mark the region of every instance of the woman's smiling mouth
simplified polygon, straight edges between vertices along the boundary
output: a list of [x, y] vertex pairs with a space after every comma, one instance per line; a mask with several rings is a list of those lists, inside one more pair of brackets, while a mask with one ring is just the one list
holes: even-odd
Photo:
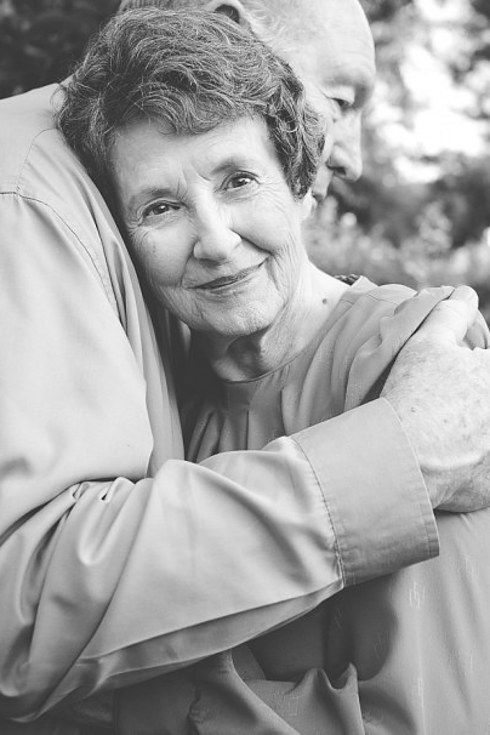
[[258, 264], [241, 270], [237, 272], [228, 274], [200, 284], [193, 288], [209, 291], [218, 291], [245, 281], [259, 270], [265, 261], [265, 260]]

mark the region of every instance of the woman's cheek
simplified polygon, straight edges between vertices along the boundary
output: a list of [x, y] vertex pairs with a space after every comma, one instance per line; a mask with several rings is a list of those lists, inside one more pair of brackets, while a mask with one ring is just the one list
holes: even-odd
[[270, 252], [278, 253], [283, 250], [287, 250], [291, 242], [300, 238], [302, 215], [302, 210], [299, 202], [295, 200], [285, 185], [270, 186], [261, 196], [256, 198], [243, 220], [243, 229], [245, 234], [240, 233], [255, 244]]
[[282, 217], [277, 217], [273, 211], [267, 210], [267, 207], [262, 206], [257, 208], [251, 208], [247, 213], [243, 212], [239, 219], [236, 218], [232, 228], [239, 234], [242, 239], [247, 241], [256, 247], [270, 253], [276, 253], [282, 249], [282, 245], [285, 241], [288, 235], [288, 229]]
[[147, 232], [140, 242], [138, 250], [138, 258], [143, 265], [149, 281], [154, 285], [172, 286], [180, 283], [189, 257], [189, 250], [183, 236], [179, 237], [178, 233], [174, 233], [171, 228], [155, 228]]

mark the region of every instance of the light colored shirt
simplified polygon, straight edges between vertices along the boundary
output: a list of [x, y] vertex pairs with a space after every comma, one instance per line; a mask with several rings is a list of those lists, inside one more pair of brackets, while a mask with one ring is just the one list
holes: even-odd
[[[182, 735], [190, 730], [199, 735], [451, 735], [485, 733], [490, 720], [489, 687], [490, 629], [487, 618], [490, 607], [490, 510], [465, 515], [440, 514], [439, 520], [443, 549], [440, 557], [343, 591], [307, 615], [244, 646], [198, 664], [191, 671], [161, 679], [120, 695], [119, 734], [127, 735], [139, 728], [149, 735]], [[425, 290], [416, 295], [404, 286], [376, 286], [361, 278], [343, 297], [310, 345], [285, 364], [258, 379], [240, 382], [219, 382], [209, 373], [189, 417], [189, 455], [199, 459], [216, 451], [230, 451], [238, 447], [256, 448], [277, 434], [298, 431], [310, 422], [322, 420], [377, 396], [395, 356], [437, 303], [451, 294], [452, 287]], [[489, 347], [489, 331], [481, 319], [466, 336], [470, 346]], [[376, 427], [372, 436], [366, 436], [360, 463], [378, 440]]]
[[168, 362], [170, 354], [165, 332], [158, 335], [160, 351], [136, 276], [113, 219], [98, 191], [54, 127], [52, 86], [0, 102], [0, 315], [0, 715], [27, 720], [61, 703], [66, 705], [103, 688], [123, 686], [166, 672], [236, 645], [305, 612], [343, 587], [437, 554], [436, 527], [420, 469], [394, 412], [382, 399], [288, 438], [279, 438], [258, 451], [235, 451], [194, 464], [183, 461], [181, 432]]

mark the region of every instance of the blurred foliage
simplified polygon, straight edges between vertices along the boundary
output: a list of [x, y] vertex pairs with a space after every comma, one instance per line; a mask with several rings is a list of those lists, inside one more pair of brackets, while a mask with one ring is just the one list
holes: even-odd
[[[417, 288], [430, 284], [470, 283], [478, 290], [483, 311], [490, 319], [490, 152], [488, 144], [478, 156], [468, 153], [463, 140], [451, 150], [441, 149], [427, 155], [412, 133], [420, 106], [407, 73], [406, 61], [415, 47], [423, 49], [427, 59], [434, 59], [452, 82], [455, 92], [464, 91], [465, 108], [459, 110], [464, 121], [475, 122], [474, 135], [483, 133], [490, 145], [490, 0], [434, 0], [440, 7], [453, 6], [453, 18], [437, 27], [438, 37], [429, 26], [420, 9], [427, 0], [361, 0], [370, 21], [376, 43], [379, 89], [364, 120], [364, 173], [359, 182], [352, 184], [338, 180], [333, 184], [331, 197], [319, 211], [309, 230], [310, 253], [313, 261], [331, 273], [363, 273], [380, 283], [401, 282]], [[442, 33], [446, 34], [447, 55], [442, 55], [434, 43]], [[395, 121], [400, 142], [390, 143], [388, 131]], [[461, 128], [461, 136], [467, 135], [467, 128]]]
[[[449, 52], [443, 57], [434, 45], [434, 37], [420, 10], [429, 0], [361, 0], [370, 21], [377, 48], [380, 93], [375, 96], [371, 111], [366, 115], [364, 140], [365, 170], [362, 179], [354, 184], [338, 181], [333, 185], [332, 196], [318, 212], [309, 229], [310, 251], [314, 260], [328, 271], [365, 273], [379, 282], [396, 281], [417, 287], [429, 283], [467, 282], [477, 287], [490, 315], [490, 154], [484, 151], [477, 156], [468, 154], [464, 147], [427, 154], [416, 141], [407, 147], [388, 138], [387, 120], [411, 136], [420, 106], [406, 72], [406, 61], [416, 46], [445, 68], [457, 90], [464, 90], [466, 97], [465, 117], [476, 124], [489, 123], [486, 132], [490, 144], [490, 0], [430, 0], [441, 7], [461, 5], [461, 13], [441, 30], [449, 36]], [[81, 54], [88, 38], [116, 9], [119, 0], [0, 0], [0, 98], [64, 78]], [[405, 175], [408, 167], [432, 172], [424, 177]]]
[[419, 229], [415, 236], [407, 238], [397, 247], [383, 234], [383, 225], [375, 225], [368, 233], [361, 229], [354, 214], [349, 212], [341, 214], [336, 199], [330, 198], [318, 212], [316, 220], [310, 223], [307, 233], [311, 258], [317, 265], [328, 273], [361, 274], [378, 283], [402, 283], [417, 289], [428, 285], [471, 284], [479, 294], [481, 310], [490, 324], [490, 232], [486, 232], [481, 238], [456, 249], [451, 246], [451, 223], [437, 202], [427, 206], [419, 220]]
[[89, 36], [106, 20], [119, 4], [118, 0], [0, 0], [0, 98], [63, 79], [73, 64], [81, 55]]

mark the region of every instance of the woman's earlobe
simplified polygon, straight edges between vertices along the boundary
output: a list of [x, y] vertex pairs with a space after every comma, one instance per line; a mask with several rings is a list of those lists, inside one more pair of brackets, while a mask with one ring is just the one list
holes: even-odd
[[220, 13], [231, 19], [231, 20], [240, 25], [249, 26], [248, 14], [240, 1], [241, 0], [226, 0], [224, 3], [223, 0], [211, 0], [203, 7], [207, 10]]

